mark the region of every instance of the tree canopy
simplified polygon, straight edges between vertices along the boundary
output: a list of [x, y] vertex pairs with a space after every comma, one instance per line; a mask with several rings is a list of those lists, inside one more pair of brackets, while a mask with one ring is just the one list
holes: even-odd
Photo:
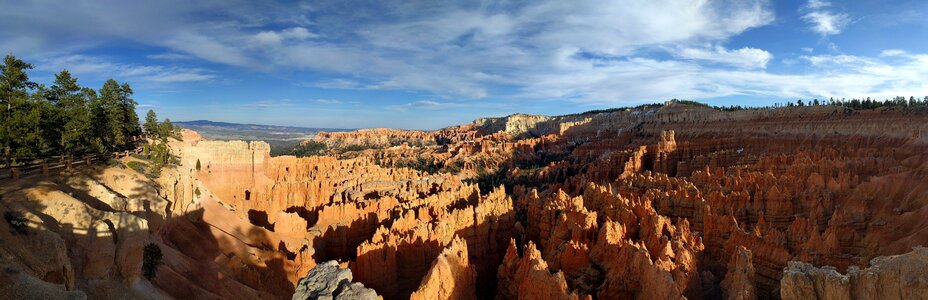
[[11, 54], [5, 57], [0, 68], [0, 105], [0, 143], [4, 156], [4, 165], [9, 166], [22, 161], [59, 155], [72, 156], [135, 148], [141, 139], [142, 130], [136, 110], [137, 103], [132, 97], [134, 92], [128, 83], [120, 83], [113, 79], [107, 80], [99, 90], [81, 86], [76, 78], [67, 69], [57, 73], [51, 87], [31, 81], [27, 71], [34, 67]]

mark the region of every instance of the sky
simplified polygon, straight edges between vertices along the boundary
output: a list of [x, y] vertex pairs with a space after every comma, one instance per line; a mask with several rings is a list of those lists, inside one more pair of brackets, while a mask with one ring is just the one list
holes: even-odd
[[477, 118], [523, 113], [554, 115], [666, 101], [673, 98], [696, 100], [714, 105], [760, 106], [799, 99], [928, 96], [928, 4], [924, 0], [770, 1], [761, 0], [487, 1], [353, 1], [349, 0], [296, 2], [225, 0], [96, 1], [0, 0], [0, 52], [13, 54], [37, 66], [30, 74], [34, 81], [51, 85], [54, 74], [66, 68], [84, 85], [99, 88], [107, 78], [131, 84], [141, 113], [151, 109], [175, 121], [206, 119], [216, 121], [312, 127], [347, 128], [379, 127], [432, 129], [469, 122]]

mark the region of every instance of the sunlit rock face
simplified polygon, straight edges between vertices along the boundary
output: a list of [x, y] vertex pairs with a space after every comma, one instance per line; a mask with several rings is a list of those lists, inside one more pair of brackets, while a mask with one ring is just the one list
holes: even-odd
[[[153, 181], [129, 170], [108, 168], [38, 180], [3, 183], [2, 210], [18, 214], [0, 227], [2, 265], [12, 271], [0, 276], [0, 292], [13, 295], [29, 286], [55, 297], [122, 298], [151, 294], [180, 298], [284, 299], [309, 295], [319, 287], [327, 297], [382, 297], [386, 299], [700, 299], [917, 298], [924, 294], [926, 262], [922, 248], [928, 241], [928, 111], [912, 108], [860, 110], [820, 106], [725, 112], [704, 107], [672, 103], [628, 109], [554, 117], [521, 115], [487, 119], [433, 131], [372, 130], [318, 135], [313, 142], [325, 144], [339, 156], [271, 157], [267, 143], [206, 141], [190, 130], [170, 145], [182, 163]], [[145, 245], [157, 244], [164, 258], [151, 279], [141, 275]], [[334, 278], [334, 284], [310, 284], [309, 278]]]

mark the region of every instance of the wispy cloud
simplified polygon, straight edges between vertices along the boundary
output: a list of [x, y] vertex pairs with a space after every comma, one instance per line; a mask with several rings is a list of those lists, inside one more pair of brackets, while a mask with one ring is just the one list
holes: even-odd
[[285, 30], [277, 31], [262, 31], [251, 37], [253, 41], [266, 46], [276, 46], [287, 41], [301, 41], [319, 36], [302, 27], [294, 27]]
[[299, 82], [295, 85], [306, 87], [324, 88], [335, 89], [361, 89], [365, 88], [365, 85], [358, 81], [349, 79], [339, 78], [332, 78], [334, 79], [329, 79], [311, 82]]
[[243, 104], [242, 107], [245, 108], [259, 110], [265, 110], [273, 108], [289, 107], [294, 105], [293, 101], [289, 99], [279, 99], [275, 100], [269, 99], [263, 99]]
[[[571, 3], [554, 0], [506, 5], [474, 5], [463, 2], [428, 2], [384, 1], [355, 6], [347, 11], [342, 1], [321, 1], [308, 5], [272, 2], [238, 2], [231, 6], [227, 1], [209, 0], [192, 4], [178, 0], [167, 0], [135, 6], [116, 2], [104, 8], [85, 3], [71, 4], [67, 16], [48, 16], [51, 4], [31, 3], [13, 12], [0, 13], [0, 25], [25, 35], [49, 41], [67, 37], [67, 33], [78, 32], [87, 40], [123, 39], [165, 48], [171, 53], [195, 57], [206, 61], [265, 71], [280, 69], [310, 71], [345, 78], [313, 83], [315, 87], [349, 89], [374, 89], [420, 91], [437, 95], [475, 99], [498, 94], [500, 90], [525, 87], [528, 77], [548, 69], [558, 69], [564, 58], [583, 52], [608, 57], [628, 57], [640, 50], [672, 45], [684, 48], [699, 48], [702, 44], [721, 42], [748, 29], [769, 24], [775, 18], [766, 0], [709, 0], [696, 2], [680, 0], [634, 0], [617, 3], [590, 1]], [[763, 50], [749, 48], [719, 51], [715, 48], [706, 50], [725, 57], [713, 60], [709, 56], [690, 53], [691, 59], [744, 67], [761, 67], [766, 64]], [[204, 76], [162, 76], [164, 80], [199, 80]], [[156, 58], [169, 59], [176, 55], [163, 55]], [[15, 23], [25, 20], [33, 27]]]
[[312, 99], [314, 100], [310, 100], [310, 101], [318, 104], [331, 105], [341, 104], [344, 103], [343, 101], [335, 99]]
[[764, 50], [747, 47], [734, 50], [729, 50], [718, 46], [716, 47], [707, 49], [697, 48], [682, 48], [675, 53], [682, 58], [700, 60], [731, 65], [744, 68], [765, 68], [768, 62], [773, 58], [772, 54]]
[[67, 68], [71, 73], [81, 76], [91, 75], [100, 78], [118, 78], [122, 80], [137, 81], [148, 83], [169, 83], [198, 82], [212, 80], [216, 76], [203, 69], [155, 65], [145, 65], [115, 62], [99, 57], [83, 55], [53, 55], [40, 57], [37, 65], [41, 71], [57, 72]]
[[847, 14], [835, 12], [829, 10], [831, 3], [825, 0], [809, 0], [806, 6], [808, 11], [801, 18], [812, 26], [811, 29], [815, 32], [823, 36], [839, 34], [850, 22], [850, 18]]
[[181, 60], [187, 60], [194, 59], [194, 57], [188, 55], [177, 53], [168, 52], [166, 53], [154, 54], [145, 56], [149, 59], [158, 60], [174, 61]]
[[891, 57], [904, 56], [908, 55], [908, 52], [903, 50], [897, 49], [888, 49], [881, 51], [880, 56], [883, 57]]
[[[167, 65], [119, 64], [86, 56], [63, 56], [57, 66], [157, 83], [191, 82], [213, 80], [218, 76], [208, 70], [167, 66], [174, 60], [190, 58], [254, 71], [296, 74], [301, 86], [329, 89], [410, 90], [428, 99], [457, 99], [453, 102], [424, 100], [388, 106], [392, 110], [440, 110], [483, 98], [562, 99], [587, 103], [642, 102], [674, 97], [701, 98], [741, 95], [789, 97], [917, 92], [927, 94], [924, 56], [887, 50], [879, 57], [841, 57], [777, 55], [778, 60], [802, 67], [800, 73], [783, 73], [767, 70], [775, 55], [759, 46], [729, 46], [732, 39], [744, 32], [773, 23], [776, 17], [768, 0], [630, 0], [621, 2], [548, 0], [484, 5], [458, 1], [440, 2], [378, 1], [345, 9], [344, 1], [315, 1], [311, 6], [269, 1], [258, 2], [217, 0], [197, 1], [166, 0], [136, 4], [114, 1], [103, 6], [89, 2], [69, 2], [67, 15], [51, 15], [57, 4], [36, 1], [17, 5], [17, 9], [0, 11], [0, 28], [17, 33], [13, 38], [0, 35], [2, 49], [40, 53], [56, 50], [58, 44], [72, 45], [64, 51], [72, 53], [108, 41], [130, 42], [153, 46], [165, 53], [148, 56]], [[810, 0], [799, 11], [802, 19], [793, 21], [824, 37], [841, 33], [849, 26], [851, 17], [827, 0]], [[270, 108], [269, 102], [252, 103], [255, 108]], [[818, 53], [810, 48], [803, 55]], [[316, 100], [316, 104], [337, 104]], [[838, 45], [829, 45], [835, 53]]]
[[461, 103], [445, 102], [441, 102], [430, 100], [421, 100], [403, 104], [386, 106], [385, 109], [397, 111], [408, 111], [414, 109], [437, 110], [441, 110], [445, 109], [456, 108], [466, 106]]

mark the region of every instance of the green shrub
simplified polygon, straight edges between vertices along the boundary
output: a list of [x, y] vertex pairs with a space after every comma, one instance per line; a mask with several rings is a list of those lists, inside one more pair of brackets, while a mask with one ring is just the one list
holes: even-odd
[[121, 168], [126, 167], [119, 160], [114, 158], [111, 158], [107, 160], [107, 165], [110, 167], [117, 167]]
[[139, 173], [145, 174], [148, 166], [144, 163], [137, 161], [131, 161], [125, 164], [131, 169]]
[[306, 141], [296, 146], [292, 149], [290, 154], [299, 157], [303, 157], [321, 155], [325, 155], [328, 149], [326, 145], [322, 143], [314, 141]]

